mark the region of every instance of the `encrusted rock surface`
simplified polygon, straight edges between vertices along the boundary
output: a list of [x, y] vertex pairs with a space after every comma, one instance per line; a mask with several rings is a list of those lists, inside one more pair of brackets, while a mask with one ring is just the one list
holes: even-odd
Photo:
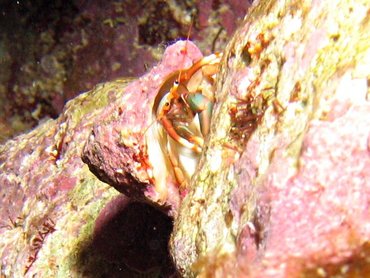
[[58, 119], [45, 122], [29, 133], [15, 138], [0, 146], [1, 234], [0, 245], [1, 275], [7, 277], [86, 277], [103, 276], [108, 277], [171, 276], [175, 271], [166, 248], [172, 228], [172, 217], [176, 220], [170, 243], [172, 258], [181, 275], [189, 277], [314, 277], [358, 273], [366, 278], [368, 267], [370, 228], [369, 210], [370, 182], [370, 124], [369, 81], [370, 71], [369, 4], [365, 1], [271, 1], [256, 2], [226, 49], [218, 78], [216, 101], [210, 134], [197, 172], [186, 195], [181, 196], [175, 181], [165, 175], [163, 183], [158, 183], [155, 175], [162, 166], [155, 163], [151, 150], [156, 144], [151, 128], [155, 123], [151, 109], [156, 94], [166, 76], [183, 67], [188, 67], [203, 55], [193, 43], [180, 41], [166, 50], [161, 63], [138, 80], [121, 80], [97, 85], [95, 89], [69, 102]]
[[[25, 272], [29, 278], [36, 274], [40, 277], [77, 277], [96, 274], [112, 277], [133, 277], [142, 273], [150, 275], [170, 275], [174, 270], [167, 251], [167, 244], [172, 225], [171, 219], [159, 210], [138, 201], [154, 203], [173, 216], [180, 202], [176, 188], [166, 190], [166, 198], [158, 199], [159, 193], [151, 182], [145, 146], [145, 131], [152, 122], [151, 106], [157, 91], [167, 74], [179, 69], [180, 65], [189, 66], [202, 55], [199, 49], [190, 42], [180, 41], [165, 51], [162, 63], [152, 69], [148, 74], [137, 80], [118, 80], [97, 85], [92, 91], [81, 95], [68, 103], [58, 120], [49, 120], [27, 134], [19, 136], [0, 146], [0, 179], [2, 196], [0, 217], [2, 237], [0, 241], [1, 273], [7, 277], [22, 277]], [[127, 194], [131, 199], [117, 197], [118, 191], [97, 179], [81, 159], [82, 153], [91, 169], [99, 178]], [[184, 59], [184, 45], [188, 53]]]
[[260, 1], [253, 6], [245, 19], [244, 26], [237, 31], [225, 52], [217, 87], [217, 100], [207, 149], [200, 164], [200, 169], [193, 180], [191, 190], [182, 203], [171, 240], [171, 250], [177, 266], [185, 276], [216, 277], [316, 277], [336, 275], [350, 276], [357, 272], [362, 277], [370, 276], [368, 258], [370, 234], [369, 202], [370, 198], [370, 108], [369, 95], [370, 53], [369, 18], [370, 6], [368, 1]]

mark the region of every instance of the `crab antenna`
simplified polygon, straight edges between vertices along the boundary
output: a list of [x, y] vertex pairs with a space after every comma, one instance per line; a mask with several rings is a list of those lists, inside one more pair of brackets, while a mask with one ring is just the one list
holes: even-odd
[[[182, 66], [184, 65], [185, 61], [185, 56], [187, 53], [187, 45], [190, 38], [190, 36], [193, 24], [194, 19], [192, 17], [190, 24], [190, 26], [188, 30], [187, 37], [185, 43], [185, 47], [184, 47], [185, 49], [181, 51], [183, 55], [182, 62]], [[178, 79], [177, 77], [178, 85], [181, 81], [181, 76], [183, 69], [180, 69]]]

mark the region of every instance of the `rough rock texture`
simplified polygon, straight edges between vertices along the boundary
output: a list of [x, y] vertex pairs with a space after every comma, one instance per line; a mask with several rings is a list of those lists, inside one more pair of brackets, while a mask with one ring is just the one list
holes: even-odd
[[[168, 49], [161, 64], [144, 77], [127, 85], [129, 80], [121, 80], [97, 85], [93, 91], [83, 94], [67, 104], [61, 116], [56, 120], [49, 120], [27, 134], [19, 136], [0, 146], [0, 160], [1, 208], [0, 215], [2, 236], [0, 241], [1, 275], [7, 277], [22, 277], [24, 273], [29, 277], [81, 277], [99, 275], [113, 277], [133, 277], [144, 274], [150, 277], [160, 275], [169, 276], [174, 270], [166, 248], [172, 226], [171, 219], [153, 207], [122, 197], [116, 197], [118, 192], [111, 187], [99, 181], [81, 160], [82, 151], [93, 131], [96, 139], [94, 147], [98, 147], [99, 139], [103, 136], [101, 143], [113, 149], [110, 158], [113, 166], [118, 165], [123, 169], [129, 171], [125, 177], [131, 177], [132, 190], [126, 189], [126, 193], [139, 191], [145, 193], [147, 188], [155, 197], [155, 193], [145, 179], [149, 175], [139, 169], [144, 165], [145, 159], [132, 151], [131, 147], [137, 144], [134, 140], [143, 141], [142, 134], [151, 117], [150, 102], [166, 74], [178, 69], [180, 63], [176, 63], [174, 56], [180, 57], [187, 66], [200, 57], [201, 53], [192, 43], [180, 42]], [[189, 58], [183, 60], [180, 54], [186, 44], [189, 50]], [[108, 175], [111, 166], [107, 161], [104, 165]], [[126, 158], [140, 159], [140, 163], [125, 160]], [[119, 183], [123, 175], [116, 177]], [[108, 126], [110, 134], [106, 136]], [[141, 200], [146, 197], [140, 194]], [[135, 185], [143, 187], [138, 189]]]
[[[182, 276], [219, 277], [318, 277], [334, 275], [367, 277], [369, 249], [370, 131], [369, 76], [370, 70], [369, 5], [366, 1], [270, 1], [256, 3], [225, 51], [217, 85], [217, 101], [214, 110], [211, 131], [197, 172], [186, 195], [180, 195], [177, 183], [169, 178], [164, 185], [154, 178], [155, 169], [163, 169], [149, 155], [158, 138], [153, 136], [152, 129], [158, 123], [153, 119], [151, 108], [157, 92], [167, 75], [181, 68], [185, 68], [201, 57], [201, 53], [192, 42], [179, 42], [167, 49], [160, 64], [143, 77], [128, 84], [127, 79], [97, 85], [95, 89], [69, 102], [58, 119], [47, 121], [29, 133], [15, 138], [0, 146], [1, 234], [0, 245], [1, 275], [7, 277], [64, 277], [167, 277], [176, 273], [166, 250], [173, 222], [166, 214], [176, 219], [170, 243], [171, 255]], [[127, 195], [123, 196], [96, 177]]]
[[250, 277], [322, 277], [334, 275], [353, 277], [366, 277], [370, 275], [368, 258], [370, 234], [370, 215], [369, 210], [370, 194], [370, 108], [369, 97], [370, 51], [369, 21], [370, 6], [368, 1], [261, 1], [254, 4], [242, 27], [237, 31], [225, 52], [217, 87], [217, 100], [207, 150], [203, 155], [198, 172], [192, 182], [192, 188], [181, 206], [171, 239], [171, 251], [176, 264], [184, 276], [217, 277], [235, 276]]
[[[15, 138], [0, 146], [0, 180], [2, 197], [0, 214], [2, 238], [0, 242], [1, 274], [7, 277], [32, 277], [36, 274], [41, 277], [77, 277], [86, 276], [133, 277], [140, 275], [168, 277], [176, 272], [168, 251], [169, 236], [172, 229], [172, 217], [176, 215], [181, 200], [176, 181], [169, 179], [167, 184], [159, 186], [153, 179], [152, 169], [158, 166], [148, 159], [148, 139], [156, 143], [156, 138], [150, 136], [149, 128], [155, 125], [151, 108], [160, 86], [169, 73], [191, 65], [202, 57], [200, 50], [190, 41], [179, 41], [166, 49], [161, 63], [137, 80], [125, 79], [99, 84], [90, 92], [81, 95], [68, 103], [59, 119], [47, 121], [29, 133]], [[100, 182], [95, 176], [110, 185]], [[125, 193], [127, 198], [117, 191]]]

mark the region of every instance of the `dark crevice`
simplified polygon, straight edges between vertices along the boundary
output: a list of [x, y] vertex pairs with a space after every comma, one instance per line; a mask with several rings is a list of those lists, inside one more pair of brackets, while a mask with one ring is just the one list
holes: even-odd
[[78, 267], [82, 272], [83, 277], [145, 277], [176, 277], [176, 272], [168, 251], [168, 243], [173, 226], [172, 219], [157, 209], [147, 204], [136, 202], [131, 202], [125, 195], [121, 195], [109, 203], [101, 212], [95, 223], [94, 235], [92, 241], [82, 248], [79, 254], [79, 263]]

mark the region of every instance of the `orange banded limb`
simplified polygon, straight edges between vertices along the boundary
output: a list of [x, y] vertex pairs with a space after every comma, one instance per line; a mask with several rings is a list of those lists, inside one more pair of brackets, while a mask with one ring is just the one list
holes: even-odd
[[183, 71], [180, 71], [179, 77], [177, 81], [180, 83], [187, 82], [198, 70], [203, 69], [205, 74], [208, 76], [215, 74], [218, 70], [218, 66], [221, 60], [222, 54], [223, 53], [215, 53], [204, 57], [198, 61], [192, 66], [188, 69]]
[[170, 137], [183, 146], [196, 152], [199, 153], [201, 152], [203, 144], [203, 139], [193, 134], [189, 131], [188, 130], [187, 132], [185, 127], [182, 128], [184, 134], [185, 138], [181, 137], [177, 132], [170, 121], [165, 117], [163, 117], [160, 121], [166, 131]]

